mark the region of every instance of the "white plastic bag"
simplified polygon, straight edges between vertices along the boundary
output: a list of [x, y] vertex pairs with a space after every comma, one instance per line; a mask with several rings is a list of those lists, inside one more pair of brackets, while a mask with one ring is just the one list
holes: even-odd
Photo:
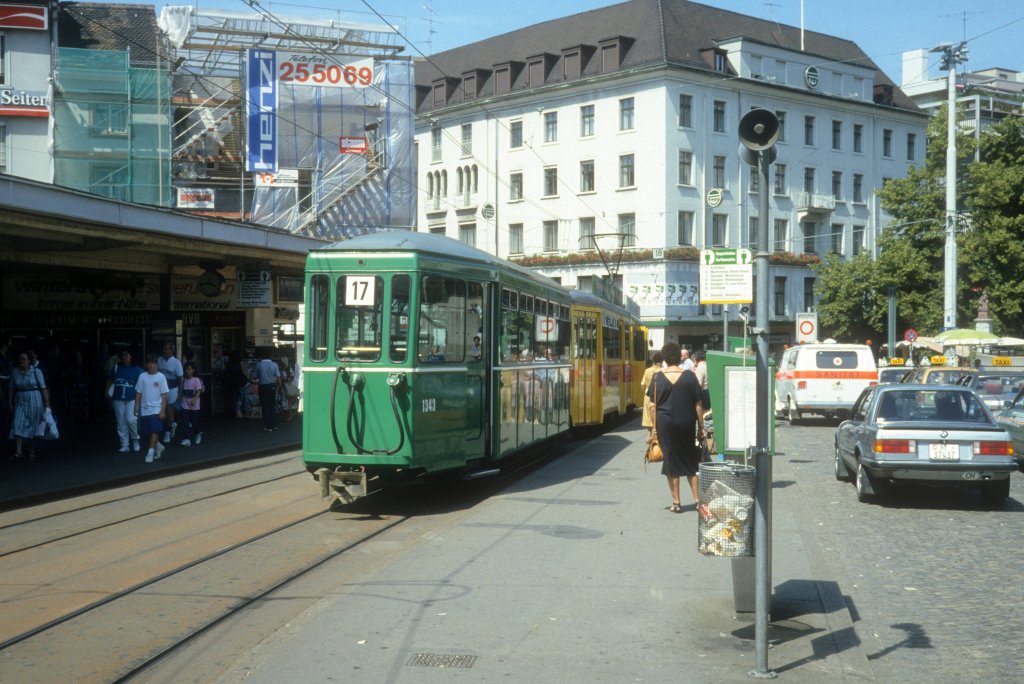
[[59, 433], [56, 422], [51, 411], [48, 407], [45, 411], [43, 419], [37, 429], [37, 435], [45, 440], [55, 440], [59, 438]]

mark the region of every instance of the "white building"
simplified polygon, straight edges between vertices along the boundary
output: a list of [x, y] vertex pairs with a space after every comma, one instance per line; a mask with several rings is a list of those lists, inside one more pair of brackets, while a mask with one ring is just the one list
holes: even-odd
[[48, 3], [21, 2], [17, 4], [0, 3], [0, 172], [43, 182], [52, 182], [51, 160], [48, 132], [52, 102], [52, 92], [50, 88], [51, 64], [51, 11]]
[[926, 116], [850, 41], [680, 0], [634, 0], [544, 23], [438, 54], [417, 65], [418, 229], [444, 233], [587, 290], [610, 270], [621, 289], [636, 301], [657, 345], [672, 338], [691, 348], [721, 347], [722, 306], [700, 306], [696, 298], [700, 248], [752, 246], [758, 218], [754, 173], [738, 156], [738, 121], [755, 106], [775, 111], [783, 125], [771, 179], [771, 345], [775, 351], [793, 340], [795, 314], [815, 306], [813, 263], [832, 250], [846, 257], [874, 249], [876, 231], [886, 223], [874, 193], [886, 178], [903, 176], [909, 164], [923, 161]]

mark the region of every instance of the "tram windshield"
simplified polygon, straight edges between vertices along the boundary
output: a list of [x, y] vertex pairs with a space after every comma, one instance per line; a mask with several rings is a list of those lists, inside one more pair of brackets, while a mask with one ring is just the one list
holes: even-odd
[[374, 361], [380, 358], [382, 327], [383, 280], [380, 276], [358, 275], [340, 276], [337, 282], [335, 326], [335, 358], [340, 361], [358, 360], [363, 361]]

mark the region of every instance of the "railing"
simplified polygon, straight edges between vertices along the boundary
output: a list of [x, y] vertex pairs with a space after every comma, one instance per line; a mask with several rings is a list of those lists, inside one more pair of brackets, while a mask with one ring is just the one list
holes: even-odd
[[803, 192], [797, 192], [793, 194], [793, 201], [797, 211], [810, 212], [832, 212], [835, 208], [835, 197], [831, 195]]

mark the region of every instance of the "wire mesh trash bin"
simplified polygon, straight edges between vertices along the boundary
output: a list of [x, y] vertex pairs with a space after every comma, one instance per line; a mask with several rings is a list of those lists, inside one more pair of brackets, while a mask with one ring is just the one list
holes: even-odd
[[727, 462], [719, 463], [701, 463], [698, 475], [698, 549], [701, 554], [722, 557], [748, 557], [753, 555], [752, 524], [756, 469], [752, 466]]

